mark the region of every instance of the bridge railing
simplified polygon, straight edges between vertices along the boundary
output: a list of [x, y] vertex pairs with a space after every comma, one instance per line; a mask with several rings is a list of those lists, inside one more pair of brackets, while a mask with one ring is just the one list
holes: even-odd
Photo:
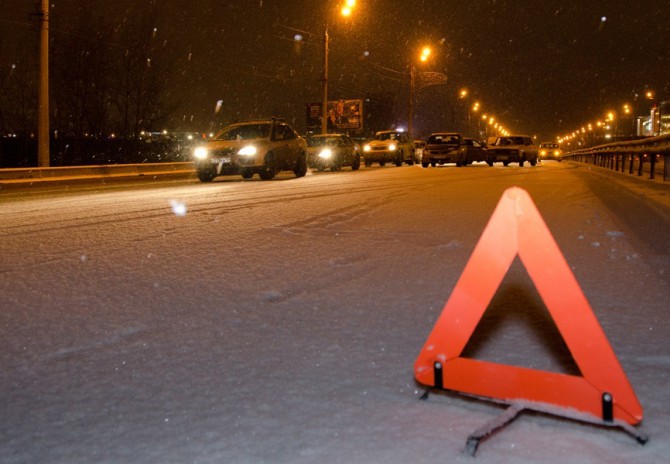
[[654, 179], [658, 161], [662, 159], [663, 167], [663, 181], [667, 181], [670, 177], [670, 134], [653, 137], [638, 140], [612, 143], [569, 152], [563, 155], [563, 159], [592, 164], [622, 172], [628, 170], [629, 174], [633, 174], [637, 166], [637, 176], [642, 176], [646, 170], [644, 166], [649, 165], [650, 179]]
[[57, 167], [6, 168], [0, 169], [0, 184], [8, 184], [17, 183], [59, 181], [73, 179], [124, 178], [187, 175], [195, 175], [194, 162], [175, 162], [173, 163], [154, 163], [132, 164], [100, 165]]

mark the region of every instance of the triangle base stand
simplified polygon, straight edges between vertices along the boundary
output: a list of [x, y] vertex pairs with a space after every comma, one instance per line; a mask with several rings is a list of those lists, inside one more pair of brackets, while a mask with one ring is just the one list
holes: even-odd
[[[483, 398], [474, 396], [481, 400], [487, 400], [491, 402], [507, 404], [507, 409], [497, 417], [489, 421], [477, 429], [468, 436], [466, 443], [465, 450], [469, 455], [474, 457], [481, 441], [489, 437], [512, 422], [525, 410], [547, 414], [552, 416], [575, 420], [601, 426], [619, 428], [634, 438], [639, 444], [643, 445], [647, 443], [649, 439], [647, 435], [642, 433], [634, 427], [627, 423], [622, 421], [607, 421], [609, 420], [597, 421], [580, 415], [562, 414], [548, 408], [537, 407], [537, 405], [529, 405], [517, 403], [505, 403], [487, 398]], [[431, 389], [427, 389], [420, 399], [427, 400]], [[438, 391], [447, 391], [439, 389]], [[470, 397], [472, 395], [464, 395]]]

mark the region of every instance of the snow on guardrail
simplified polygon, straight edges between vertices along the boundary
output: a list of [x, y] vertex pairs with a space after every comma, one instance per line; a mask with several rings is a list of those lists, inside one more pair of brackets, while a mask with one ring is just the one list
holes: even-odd
[[564, 154], [563, 159], [592, 164], [624, 172], [628, 161], [628, 172], [632, 175], [636, 164], [639, 177], [643, 175], [645, 163], [649, 162], [650, 179], [654, 179], [656, 165], [659, 158], [663, 157], [663, 181], [670, 179], [670, 134], [652, 137], [639, 140], [611, 143], [573, 151]]

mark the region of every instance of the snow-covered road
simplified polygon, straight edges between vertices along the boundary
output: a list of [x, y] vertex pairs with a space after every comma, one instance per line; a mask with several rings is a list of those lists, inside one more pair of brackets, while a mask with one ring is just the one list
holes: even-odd
[[[454, 394], [432, 395], [428, 401], [418, 400], [423, 391], [413, 380], [413, 364], [505, 188], [518, 185], [530, 193], [577, 278], [646, 412], [641, 428], [651, 439], [644, 447], [624, 433], [537, 414], [526, 414], [482, 444], [475, 459], [481, 463], [660, 463], [670, 454], [670, 323], [667, 316], [670, 297], [670, 186], [645, 184], [618, 174], [566, 163], [546, 163], [535, 168], [473, 166], [465, 168], [384, 167], [334, 173], [312, 173], [298, 180], [287, 173], [270, 182], [225, 178], [212, 184], [188, 183], [126, 189], [95, 188], [29, 195], [14, 192], [0, 194], [0, 395], [3, 404], [0, 428], [0, 463], [402, 463], [473, 462], [463, 451], [468, 434], [501, 413], [500, 407]], [[522, 265], [515, 261], [469, 345], [467, 353], [475, 358], [573, 374], [576, 368]]]

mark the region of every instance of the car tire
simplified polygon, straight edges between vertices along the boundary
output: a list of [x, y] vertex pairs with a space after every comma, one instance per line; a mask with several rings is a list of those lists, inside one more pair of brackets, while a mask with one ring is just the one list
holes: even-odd
[[216, 171], [212, 169], [207, 169], [205, 170], [198, 170], [197, 173], [198, 179], [202, 182], [211, 182], [216, 176]]
[[423, 168], [428, 168], [429, 164], [428, 162], [422, 162], [421, 164]]
[[507, 161], [503, 161], [503, 164], [506, 168], [509, 164], [509, 162]]
[[370, 167], [372, 166], [372, 162], [367, 160], [365, 160], [364, 163], [365, 167], [369, 168]]
[[259, 170], [259, 174], [262, 180], [269, 180], [273, 179], [276, 175], [276, 169], [274, 155], [270, 153], [265, 156], [265, 162], [260, 171]]
[[333, 172], [339, 171], [341, 169], [342, 165], [342, 161], [343, 160], [339, 159], [335, 161], [334, 161], [333, 165], [330, 167], [330, 171]]
[[352, 170], [357, 170], [360, 168], [361, 160], [359, 155], [357, 154], [351, 166]]
[[494, 166], [493, 165], [493, 161], [486, 161], [486, 164], [490, 167]]
[[379, 161], [379, 165], [381, 166], [385, 166], [386, 162], [387, 161]]
[[246, 169], [242, 169], [241, 174], [242, 178], [246, 179], [250, 179], [253, 177], [254, 173], [251, 169], [245, 168]]
[[404, 156], [402, 150], [400, 150], [396, 158], [394, 164], [398, 167], [402, 166], [404, 160]]
[[432, 167], [436, 167], [437, 164], [436, 161], [431, 161], [430, 164]]
[[536, 166], [537, 162], [537, 160], [532, 160], [530, 161], [529, 162], [531, 166]]
[[300, 153], [300, 154], [296, 162], [296, 165], [294, 169], [294, 173], [296, 177], [303, 177], [306, 175], [307, 171], [307, 157], [305, 153]]

